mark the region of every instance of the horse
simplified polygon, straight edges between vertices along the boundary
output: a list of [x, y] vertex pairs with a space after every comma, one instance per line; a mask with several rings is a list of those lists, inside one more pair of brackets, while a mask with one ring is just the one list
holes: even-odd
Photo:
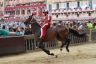
[[64, 26], [59, 27], [59, 26], [49, 28], [47, 31], [47, 33], [44, 39], [43, 40], [39, 38], [40, 36], [41, 31], [41, 27], [38, 23], [36, 19], [33, 18], [34, 15], [30, 15], [32, 16], [28, 16], [30, 17], [23, 23], [28, 26], [29, 24], [31, 27], [31, 29], [35, 37], [35, 39], [39, 40], [39, 48], [41, 48], [44, 52], [48, 54], [48, 55], [55, 56], [57, 57], [58, 56], [53, 53], [50, 53], [50, 51], [44, 47], [43, 41], [44, 42], [48, 42], [53, 40], [56, 39], [59, 41], [61, 41], [62, 45], [61, 43], [60, 49], [62, 52], [62, 48], [65, 46], [63, 45], [66, 45], [66, 49], [68, 53], [69, 51], [69, 45], [71, 40], [69, 39], [71, 38], [68, 38], [69, 33], [71, 33], [76, 36], [82, 37], [86, 35], [84, 34], [80, 34], [75, 30], [68, 28], [67, 28]]

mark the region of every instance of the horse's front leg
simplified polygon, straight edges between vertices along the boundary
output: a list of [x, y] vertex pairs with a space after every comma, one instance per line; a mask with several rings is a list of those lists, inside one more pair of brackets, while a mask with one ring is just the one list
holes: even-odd
[[49, 55], [55, 56], [54, 55], [54, 53], [50, 53], [50, 51], [46, 49], [45, 48], [44, 43], [43, 45], [43, 40], [41, 40], [39, 44], [39, 48], [40, 48], [46, 53]]
[[63, 49], [64, 45], [66, 45], [66, 49], [68, 53], [69, 51], [69, 49], [70, 39], [65, 39], [65, 41], [62, 41], [62, 46], [61, 44], [60, 51], [64, 50]]
[[60, 47], [60, 51], [62, 51], [64, 46], [65, 44], [66, 46], [66, 42], [64, 41], [60, 42], [62, 43]]
[[67, 39], [65, 40], [66, 44], [66, 49], [68, 53], [69, 51], [69, 49], [70, 39]]

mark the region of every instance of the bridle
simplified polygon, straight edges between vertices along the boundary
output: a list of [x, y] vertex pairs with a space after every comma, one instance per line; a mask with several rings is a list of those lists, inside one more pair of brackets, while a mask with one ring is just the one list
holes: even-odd
[[31, 22], [33, 20], [33, 16], [30, 21], [30, 25], [31, 24], [37, 23], [35, 22]]

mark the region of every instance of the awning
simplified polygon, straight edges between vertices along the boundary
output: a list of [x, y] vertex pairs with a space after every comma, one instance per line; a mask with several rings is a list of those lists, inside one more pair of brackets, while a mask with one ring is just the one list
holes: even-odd
[[6, 6], [5, 11], [14, 11], [16, 9], [29, 8], [33, 8], [42, 6], [46, 6], [46, 4], [35, 4], [33, 5], [24, 5], [23, 7], [23, 5], [12, 7], [7, 7]]
[[5, 11], [14, 11], [15, 9], [15, 7], [7, 7], [6, 6]]
[[34, 5], [29, 5], [21, 6], [23, 5], [19, 6], [14, 7], [18, 9], [21, 8], [33, 8], [42, 6], [46, 6], [46, 4], [36, 4]]

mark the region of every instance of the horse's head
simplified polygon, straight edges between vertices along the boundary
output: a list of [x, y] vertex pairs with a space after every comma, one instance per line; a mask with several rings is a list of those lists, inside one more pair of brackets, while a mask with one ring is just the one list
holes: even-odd
[[34, 18], [34, 14], [33, 14], [30, 16], [29, 17], [24, 23], [26, 26], [27, 27], [31, 28], [32, 32], [36, 34], [39, 34], [40, 32], [41, 26], [36, 22], [38, 21]]
[[28, 26], [30, 24], [35, 21], [31, 21], [34, 19], [34, 14], [31, 15], [27, 18], [29, 19], [25, 19], [27, 20], [23, 23]]

